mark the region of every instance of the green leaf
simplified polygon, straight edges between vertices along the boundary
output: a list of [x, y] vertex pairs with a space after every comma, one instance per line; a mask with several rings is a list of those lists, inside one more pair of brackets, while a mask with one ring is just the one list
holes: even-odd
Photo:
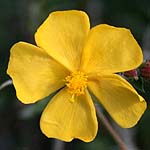
[[138, 77], [140, 78], [137, 80], [133, 79], [129, 79], [129, 81], [135, 88], [141, 92], [145, 93], [144, 85], [144, 81], [142, 77]]

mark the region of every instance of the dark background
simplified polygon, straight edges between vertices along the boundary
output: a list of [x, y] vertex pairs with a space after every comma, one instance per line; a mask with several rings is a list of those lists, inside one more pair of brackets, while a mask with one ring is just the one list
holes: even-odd
[[[129, 28], [142, 48], [145, 55], [144, 59], [150, 59], [150, 0], [0, 0], [0, 84], [9, 79], [9, 77], [6, 73], [7, 66], [9, 58], [9, 52], [12, 45], [19, 41], [24, 41], [35, 44], [34, 39], [34, 34], [41, 23], [46, 19], [50, 12], [57, 10], [63, 10], [74, 9], [86, 11], [90, 17], [91, 22], [91, 26], [104, 23], [116, 26]], [[54, 150], [56, 141], [46, 138], [41, 132], [39, 126], [39, 121], [41, 113], [49, 99], [46, 99], [35, 104], [29, 105], [24, 105], [17, 100], [13, 86], [12, 85], [0, 91], [0, 150]], [[128, 130], [119, 128], [110, 120], [117, 130], [118, 130], [129, 147], [129, 150], [150, 150], [150, 112], [148, 109], [136, 127]], [[64, 148], [70, 150], [115, 150], [119, 149], [117, 145], [109, 133], [100, 121], [100, 127], [99, 132], [95, 140], [90, 143], [85, 143], [78, 140], [63, 145]], [[150, 91], [149, 87], [147, 91]], [[147, 98], [145, 93], [145, 97]]]

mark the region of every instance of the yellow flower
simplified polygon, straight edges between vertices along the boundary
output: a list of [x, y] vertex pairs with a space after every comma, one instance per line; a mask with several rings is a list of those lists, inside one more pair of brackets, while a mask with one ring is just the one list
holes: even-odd
[[33, 103], [43, 98], [60, 89], [59, 91], [52, 99], [49, 103], [41, 116], [40, 125], [42, 131], [46, 136], [60, 139], [66, 141], [70, 141], [74, 138], [80, 139], [86, 142], [92, 141], [96, 135], [98, 127], [95, 109], [89, 91], [93, 93], [115, 121], [122, 127], [127, 128], [134, 126], [138, 121], [146, 108], [146, 104], [144, 100], [127, 81], [115, 73], [131, 70], [140, 65], [142, 61], [142, 53], [140, 48], [130, 31], [124, 28], [118, 28], [104, 24], [95, 26], [90, 31], [90, 25], [88, 15], [81, 11], [72, 10], [68, 11], [59, 11], [51, 13], [44, 23], [39, 28], [35, 34], [35, 39], [37, 46], [24, 42], [20, 42], [14, 45], [11, 49], [11, 53], [7, 72], [12, 78], [16, 90], [17, 96], [23, 103]]

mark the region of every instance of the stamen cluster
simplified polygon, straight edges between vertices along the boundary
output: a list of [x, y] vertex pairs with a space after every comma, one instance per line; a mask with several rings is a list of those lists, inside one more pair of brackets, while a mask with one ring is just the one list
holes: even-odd
[[84, 74], [84, 73], [80, 71], [76, 71], [76, 72], [71, 73], [71, 75], [70, 75], [65, 78], [66, 86], [68, 87], [68, 91], [74, 96], [77, 95], [75, 96], [83, 95], [85, 93], [85, 89], [87, 86], [87, 80], [88, 76]]

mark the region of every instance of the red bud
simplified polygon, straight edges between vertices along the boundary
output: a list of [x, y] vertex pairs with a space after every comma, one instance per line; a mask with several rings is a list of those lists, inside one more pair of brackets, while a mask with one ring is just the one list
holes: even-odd
[[134, 70], [132, 70], [124, 72], [124, 76], [128, 77], [129, 78], [135, 78], [133, 79], [138, 80], [138, 76], [137, 71], [135, 68]]
[[146, 79], [149, 80], [150, 80], [150, 60], [146, 60], [146, 61], [143, 67], [141, 67], [140, 72], [141, 76]]

